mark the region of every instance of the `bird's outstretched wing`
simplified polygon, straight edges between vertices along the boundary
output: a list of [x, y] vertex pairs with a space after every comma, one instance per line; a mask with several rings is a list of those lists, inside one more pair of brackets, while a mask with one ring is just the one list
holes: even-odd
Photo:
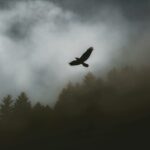
[[93, 50], [93, 47], [89, 47], [91, 48], [88, 48], [86, 52], [80, 57], [80, 60], [84, 61], [83, 62], [87, 60], [90, 56]]
[[80, 65], [81, 64], [80, 61], [76, 60], [73, 61], [72, 60], [69, 64], [73, 66], [74, 65]]

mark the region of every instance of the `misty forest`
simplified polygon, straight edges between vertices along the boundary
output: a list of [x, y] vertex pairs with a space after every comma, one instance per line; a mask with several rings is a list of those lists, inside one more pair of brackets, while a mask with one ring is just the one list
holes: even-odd
[[77, 149], [89, 149], [110, 148], [116, 145], [117, 147], [122, 149], [131, 146], [130, 148], [134, 148], [138, 145], [143, 146], [149, 142], [146, 136], [149, 136], [150, 132], [149, 128], [150, 124], [150, 101], [149, 103], [150, 95], [150, 69], [146, 67], [139, 69], [134, 69], [128, 66], [120, 69], [113, 69], [104, 77], [96, 77], [90, 72], [84, 77], [82, 83], [73, 83], [69, 82], [62, 90], [56, 103], [53, 108], [47, 105], [43, 105], [39, 102], [32, 104], [27, 94], [23, 92], [15, 99], [10, 95], [6, 95], [2, 100], [0, 106], [0, 139], [1, 147], [8, 148], [12, 147], [14, 148], [23, 147], [20, 149], [35, 149], [48, 148], [57, 149], [61, 148]]
[[150, 149], [150, 0], [0, 0], [0, 150], [85, 150], [123, 150]]

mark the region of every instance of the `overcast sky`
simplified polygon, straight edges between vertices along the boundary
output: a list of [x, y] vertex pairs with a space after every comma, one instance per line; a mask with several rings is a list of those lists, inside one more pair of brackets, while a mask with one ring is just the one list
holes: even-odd
[[[112, 67], [129, 64], [130, 65], [149, 65], [150, 47], [149, 41], [150, 37], [149, 21], [150, 19], [150, 2], [147, 0], [126, 0], [125, 2], [117, 0], [68, 0], [0, 0], [0, 97], [2, 97], [6, 94], [16, 95], [23, 91], [27, 92], [34, 102], [39, 101], [52, 104], [56, 101], [58, 95], [64, 85], [70, 81], [82, 80], [85, 74], [90, 71], [96, 74]], [[68, 66], [68, 62], [79, 56], [90, 46], [94, 46], [94, 51], [88, 62], [90, 65], [89, 69], [81, 66], [75, 67]]]

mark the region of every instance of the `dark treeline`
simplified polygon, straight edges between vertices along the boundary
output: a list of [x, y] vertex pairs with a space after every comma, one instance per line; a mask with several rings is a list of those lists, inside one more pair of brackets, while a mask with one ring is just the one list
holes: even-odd
[[105, 78], [95, 77], [92, 73], [88, 73], [84, 78], [82, 82], [74, 84], [70, 82], [61, 92], [54, 108], [47, 105], [43, 105], [39, 102], [31, 106], [31, 101], [25, 92], [23, 92], [15, 99], [10, 95], [8, 95], [2, 99], [0, 106], [0, 144], [3, 149], [39, 149], [43, 148], [62, 149], [97, 149], [108, 146], [109, 150], [113, 146], [122, 146], [118, 149], [128, 148], [134, 149], [129, 146], [139, 147], [138, 141], [143, 148], [147, 143], [147, 137], [150, 133], [150, 68], [135, 69], [131, 67], [125, 67], [121, 69], [112, 69]]

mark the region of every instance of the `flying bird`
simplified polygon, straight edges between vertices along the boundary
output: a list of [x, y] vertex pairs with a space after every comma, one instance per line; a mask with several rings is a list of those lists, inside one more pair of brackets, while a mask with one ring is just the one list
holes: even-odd
[[89, 47], [85, 53], [83, 53], [83, 55], [79, 58], [76, 57], [75, 59], [77, 59], [72, 61], [69, 63], [71, 66], [77, 65], [81, 65], [81, 64], [85, 67], [89, 67], [89, 65], [84, 62], [90, 57], [90, 56], [93, 50], [93, 47], [90, 47], [90, 49]]

